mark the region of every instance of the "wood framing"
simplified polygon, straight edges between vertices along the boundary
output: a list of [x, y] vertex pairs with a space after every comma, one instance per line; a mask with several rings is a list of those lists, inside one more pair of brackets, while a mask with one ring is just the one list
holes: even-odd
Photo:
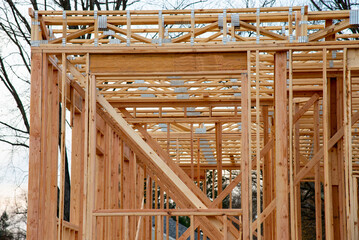
[[[359, 231], [358, 225], [359, 127], [359, 43], [351, 29], [358, 25], [353, 23], [356, 11], [309, 12], [307, 7], [277, 7], [279, 8], [140, 11], [29, 11], [32, 21], [31, 75], [29, 181], [27, 239], [85, 240], [98, 239], [210, 239], [306, 239], [310, 227], [304, 227], [302, 211], [310, 211], [313, 216], [311, 237], [331, 239], [356, 239]], [[302, 206], [301, 200], [307, 193], [301, 188], [305, 183], [313, 189], [312, 211]], [[185, 222], [186, 229], [179, 233], [180, 225]], [[65, 199], [66, 190], [70, 190], [70, 199]], [[71, 176], [66, 180], [65, 171]]]

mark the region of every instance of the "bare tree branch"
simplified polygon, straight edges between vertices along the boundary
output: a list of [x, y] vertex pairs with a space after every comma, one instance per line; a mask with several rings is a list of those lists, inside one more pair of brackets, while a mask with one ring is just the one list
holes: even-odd
[[[332, 11], [337, 10], [348, 10], [352, 9], [352, 6], [356, 6], [359, 4], [359, 0], [354, 0], [356, 1], [352, 2], [349, 0], [328, 0], [330, 1], [322, 0], [310, 0], [310, 2], [313, 8], [318, 11], [323, 11], [328, 10]], [[354, 26], [349, 29], [354, 33], [358, 33], [359, 32], [359, 28]]]
[[23, 143], [12, 142], [4, 139], [0, 138], [0, 142], [3, 142], [9, 144], [13, 146], [19, 146], [29, 148], [29, 146]]
[[0, 57], [0, 72], [2, 73], [2, 77], [0, 74], [0, 78], [1, 80], [5, 85], [8, 89], [11, 94], [17, 105], [18, 110], [20, 111], [23, 122], [26, 129], [29, 134], [30, 132], [30, 126], [26, 113], [23, 103], [17, 91], [9, 77], [6, 71], [6, 69], [4, 65], [3, 59], [4, 58]]
[[[5, 0], [9, 5], [11, 10], [12, 9], [16, 14], [16, 15], [21, 21], [25, 26], [28, 32], [31, 32], [31, 28], [30, 25], [26, 19], [20, 12], [12, 0]], [[32, 6], [34, 7], [35, 10], [35, 5], [37, 8], [37, 4]], [[36, 4], [36, 0], [31, 0], [34, 1], [35, 1]]]
[[0, 124], [5, 126], [15, 131], [20, 132], [26, 134], [28, 134], [28, 132], [15, 127], [2, 121], [0, 121]]

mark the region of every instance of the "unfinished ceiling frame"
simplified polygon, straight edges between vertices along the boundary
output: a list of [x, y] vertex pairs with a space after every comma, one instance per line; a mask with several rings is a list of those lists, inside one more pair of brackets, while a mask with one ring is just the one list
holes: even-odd
[[[169, 216], [176, 219], [176, 239], [195, 239], [195, 235], [218, 239], [302, 239], [300, 182], [310, 181], [315, 183], [316, 239], [322, 239], [322, 225], [325, 226], [325, 239], [359, 239], [358, 218], [358, 175], [359, 65], [359, 35], [349, 30], [359, 24], [359, 11], [308, 12], [307, 7], [259, 8], [261, 9], [125, 11], [29, 11], [32, 21], [31, 44], [31, 83], [29, 183], [27, 239], [153, 239], [169, 239]], [[69, 165], [71, 179], [70, 218], [64, 219], [66, 157]], [[181, 236], [178, 232], [178, 216], [190, 217], [190, 227]], [[324, 198], [324, 219], [322, 215], [322, 194]], [[254, 193], [257, 202], [255, 210], [252, 199]], [[241, 195], [232, 193], [240, 189]], [[240, 207], [232, 205], [240, 201]], [[222, 205], [226, 198], [229, 204]]]

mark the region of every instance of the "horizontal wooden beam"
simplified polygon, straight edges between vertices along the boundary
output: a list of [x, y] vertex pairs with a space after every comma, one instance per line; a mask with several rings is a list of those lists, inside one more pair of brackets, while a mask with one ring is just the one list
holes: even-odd
[[256, 50], [269, 52], [272, 51], [286, 51], [290, 50], [297, 51], [318, 51], [325, 47], [329, 50], [331, 49], [358, 48], [359, 40], [353, 40], [351, 41], [336, 41], [324, 42], [324, 41], [304, 43], [288, 43], [283, 45], [276, 43], [248, 44], [248, 41], [242, 42], [235, 42], [224, 45], [220, 45], [208, 46], [199, 44], [195, 46], [191, 46], [190, 44], [184, 44], [174, 47], [169, 44], [162, 47], [152, 46], [142, 46], [130, 47], [122, 46], [102, 45], [97, 47], [93, 46], [77, 45], [73, 46], [69, 45], [65, 47], [57, 45], [44, 44], [39, 47], [32, 47], [32, 52], [41, 51], [52, 54], [61, 53], [63, 52], [68, 54], [103, 53], [111, 54], [118, 53], [129, 53], [133, 54], [154, 53], [172, 53], [179, 52], [183, 53], [194, 52], [245, 52], [244, 50], [256, 51]]
[[220, 216], [224, 215], [233, 216], [238, 216], [242, 215], [242, 209], [102, 209], [93, 211], [93, 216], [102, 217], [125, 216], [191, 216], [189, 215], [198, 216]]
[[[189, 107], [193, 106], [200, 107], [207, 107], [212, 106], [210, 107], [225, 106], [240, 106], [241, 102], [240, 98], [231, 98], [218, 100], [218, 99], [176, 99], [168, 99], [164, 98], [160, 99], [153, 98], [131, 99], [130, 98], [124, 99], [109, 98], [108, 101], [112, 106], [116, 108], [127, 107], [154, 107], [154, 103], [156, 107]], [[270, 97], [266, 98], [261, 98], [261, 105], [265, 106], [273, 104], [273, 98]], [[252, 98], [252, 102], [255, 102], [255, 98]]]

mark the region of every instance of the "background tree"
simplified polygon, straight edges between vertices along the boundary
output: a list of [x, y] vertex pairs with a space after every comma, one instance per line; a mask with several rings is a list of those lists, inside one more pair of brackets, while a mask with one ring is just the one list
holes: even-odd
[[348, 0], [310, 0], [310, 2], [313, 8], [318, 11], [337, 10], [347, 10], [354, 9], [356, 5], [357, 6], [359, 5], [359, 1], [357, 0], [352, 1]]
[[14, 239], [12, 234], [9, 229], [8, 229], [10, 225], [9, 220], [8, 213], [7, 215], [6, 209], [2, 214], [0, 218], [0, 239], [3, 240], [9, 240]]
[[7, 240], [12, 239], [21, 240], [26, 239], [26, 232], [25, 228], [27, 215], [27, 197], [26, 192], [16, 198], [14, 202], [7, 204], [6, 209], [0, 217], [0, 240]]
[[[353, 1], [347, 0], [310, 0], [310, 5], [313, 10], [318, 11], [325, 11], [344, 10], [348, 10], [355, 9], [357, 8], [359, 4], [359, 0], [351, 0]], [[359, 28], [357, 27], [353, 27], [349, 29], [354, 33], [359, 33]]]

